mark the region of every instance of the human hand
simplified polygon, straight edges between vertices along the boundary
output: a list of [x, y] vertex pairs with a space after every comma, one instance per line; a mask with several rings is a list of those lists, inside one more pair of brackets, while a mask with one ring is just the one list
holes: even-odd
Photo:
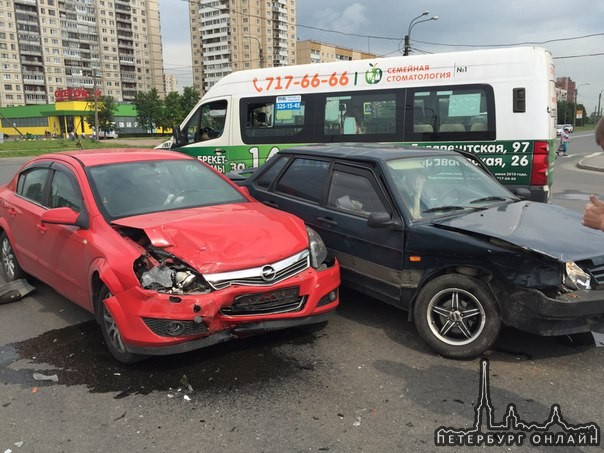
[[416, 178], [415, 183], [415, 188], [418, 195], [421, 192], [426, 181], [426, 177], [423, 175], [418, 175]]
[[595, 229], [599, 229], [604, 231], [604, 202], [600, 200], [593, 194], [590, 197], [590, 203], [587, 204], [584, 211], [584, 215], [582, 220], [582, 224], [588, 227]]

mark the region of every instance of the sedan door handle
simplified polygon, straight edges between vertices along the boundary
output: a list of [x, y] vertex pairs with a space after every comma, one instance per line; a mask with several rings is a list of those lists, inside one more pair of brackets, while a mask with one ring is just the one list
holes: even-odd
[[221, 155], [227, 152], [226, 151], [225, 149], [217, 148], [214, 150], [215, 155], [216, 154], [217, 154]]
[[277, 208], [277, 210], [279, 206], [278, 203], [271, 201], [265, 201], [262, 203], [270, 207]]
[[9, 212], [10, 217], [14, 217], [18, 214], [17, 213], [16, 209], [11, 207], [11, 208], [8, 209], [8, 214]]
[[47, 229], [47, 228], [44, 224], [40, 223], [39, 223], [37, 224], [36, 225], [37, 229], [43, 234], [46, 233]]
[[326, 217], [318, 217], [317, 220], [318, 221], [325, 224], [333, 226], [337, 226], [338, 224], [337, 222], [330, 218]]

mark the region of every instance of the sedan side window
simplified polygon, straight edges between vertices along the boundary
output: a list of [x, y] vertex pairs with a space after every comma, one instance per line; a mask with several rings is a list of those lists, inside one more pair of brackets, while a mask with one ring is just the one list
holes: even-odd
[[271, 159], [271, 163], [265, 171], [256, 179], [255, 184], [263, 188], [268, 189], [271, 184], [287, 163], [290, 159], [289, 156], [275, 156], [273, 162]]
[[367, 216], [372, 212], [380, 212], [387, 211], [379, 196], [369, 178], [363, 175], [353, 174], [338, 170], [334, 170], [329, 191], [328, 202], [328, 207], [353, 213], [358, 215]]
[[43, 193], [44, 186], [49, 170], [48, 168], [34, 168], [25, 171], [20, 175], [17, 187], [17, 194], [20, 195], [29, 200], [42, 205], [44, 204], [44, 191]]
[[324, 183], [326, 180], [330, 162], [304, 158], [302, 159], [295, 159], [285, 172], [277, 184], [275, 191], [307, 200], [319, 204], [321, 200], [323, 191]]
[[80, 212], [82, 202], [82, 198], [80, 193], [69, 176], [62, 172], [56, 171], [54, 174], [51, 184], [51, 191], [49, 203], [49, 208], [68, 207]]

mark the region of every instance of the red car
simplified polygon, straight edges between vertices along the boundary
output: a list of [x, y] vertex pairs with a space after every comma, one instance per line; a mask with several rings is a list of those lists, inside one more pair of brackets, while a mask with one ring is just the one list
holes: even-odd
[[101, 327], [108, 349], [117, 360], [128, 364], [148, 356], [184, 352], [234, 338], [270, 330], [324, 321], [339, 305], [339, 263], [328, 255], [321, 238], [297, 217], [263, 205], [204, 163], [180, 153], [148, 150], [105, 150], [63, 152], [40, 156], [25, 164], [7, 185], [0, 187], [0, 251], [3, 276], [8, 282], [30, 274], [95, 315]]

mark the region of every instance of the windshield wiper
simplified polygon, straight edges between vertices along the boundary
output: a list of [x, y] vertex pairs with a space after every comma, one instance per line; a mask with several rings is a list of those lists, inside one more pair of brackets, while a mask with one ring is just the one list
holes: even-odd
[[489, 196], [487, 197], [479, 198], [472, 201], [469, 203], [471, 204], [494, 201], [509, 201], [514, 200], [516, 199], [511, 197], [497, 196]]
[[[443, 206], [435, 207], [424, 210], [422, 210], [422, 213], [441, 212], [447, 212], [451, 211], [468, 209], [468, 207], [461, 206], [455, 205], [445, 205]], [[473, 209], [475, 208], [470, 208]]]

